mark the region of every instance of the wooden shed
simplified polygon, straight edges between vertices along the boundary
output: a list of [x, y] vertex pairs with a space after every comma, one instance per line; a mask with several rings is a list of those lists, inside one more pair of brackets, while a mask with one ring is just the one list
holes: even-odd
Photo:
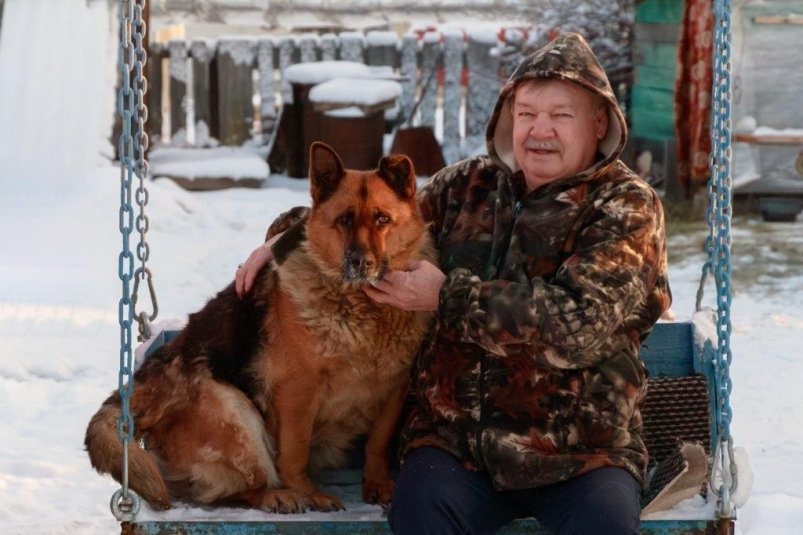
[[629, 116], [631, 120], [629, 154], [634, 157], [643, 150], [649, 150], [654, 156], [654, 171], [663, 178], [669, 190], [676, 176], [675, 160], [674, 89], [676, 75], [678, 47], [684, 4], [683, 0], [645, 0], [638, 3], [636, 8], [633, 49], [634, 81], [631, 93]]
[[[754, 180], [737, 180], [733, 195], [740, 206], [753, 210], [758, 208], [767, 219], [766, 202], [793, 204], [792, 212], [803, 206], [803, 99], [800, 89], [803, 84], [803, 69], [800, 64], [803, 53], [803, 2], [791, 0], [780, 0], [759, 4], [747, 4], [742, 7], [740, 25], [734, 35], [735, 41], [734, 67], [735, 87], [734, 123], [735, 175], [739, 179], [748, 160], [753, 160]], [[790, 213], [790, 221], [797, 214]]]

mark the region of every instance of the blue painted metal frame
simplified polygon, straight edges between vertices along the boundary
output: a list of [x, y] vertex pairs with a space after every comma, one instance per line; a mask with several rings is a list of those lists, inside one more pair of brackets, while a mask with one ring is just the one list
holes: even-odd
[[[284, 521], [272, 523], [254, 522], [230, 522], [222, 523], [203, 521], [201, 522], [172, 522], [137, 524], [133, 526], [133, 535], [208, 535], [212, 534], [231, 535], [261, 535], [270, 534], [293, 535], [308, 535], [312, 534], [329, 535], [387, 535], [391, 533], [385, 521], [355, 522], [345, 522], [329, 521], [323, 522], [301, 521]], [[645, 535], [706, 535], [714, 533], [715, 521], [699, 520], [642, 521], [641, 533]], [[527, 519], [515, 521], [500, 531], [498, 535], [550, 535], [531, 520]]]
[[[328, 513], [325, 520], [311, 520], [305, 517], [295, 520], [285, 515], [274, 521], [233, 521], [229, 520], [213, 521], [204, 520], [170, 521], [150, 520], [123, 525], [123, 533], [138, 535], [206, 535], [210, 534], [233, 535], [270, 534], [362, 535], [391, 533], [386, 522], [379, 513], [368, 518], [355, 520], [351, 517], [345, 520], [342, 513]], [[701, 344], [696, 342], [695, 326], [690, 322], [658, 323], [642, 346], [641, 354], [651, 377], [676, 377], [699, 373], [707, 377], [710, 393], [714, 388], [714, 353], [710, 340]], [[713, 518], [687, 520], [648, 520], [642, 522], [641, 533], [653, 535], [703, 535], [717, 532], [717, 520]], [[522, 519], [514, 522], [500, 531], [501, 535], [547, 535], [534, 519]], [[148, 355], [175, 337], [178, 331], [167, 331], [160, 334], [148, 350]], [[338, 476], [342, 483], [345, 477], [346, 486], [358, 487], [360, 479], [358, 471]], [[713, 416], [716, 407], [713, 394], [709, 403], [709, 413]], [[359, 490], [353, 490], [349, 495], [360, 496]], [[712, 424], [712, 440], [716, 438], [715, 429]]]

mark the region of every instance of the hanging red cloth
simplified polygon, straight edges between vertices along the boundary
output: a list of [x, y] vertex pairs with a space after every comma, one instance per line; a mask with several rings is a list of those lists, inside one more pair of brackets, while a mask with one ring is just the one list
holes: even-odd
[[712, 57], [714, 14], [711, 0], [685, 0], [683, 21], [678, 49], [678, 64], [675, 88], [675, 126], [677, 142], [678, 164], [678, 178], [690, 196], [696, 189], [707, 184], [709, 173], [708, 159], [711, 148], [710, 132], [711, 94], [713, 75], [713, 61]]

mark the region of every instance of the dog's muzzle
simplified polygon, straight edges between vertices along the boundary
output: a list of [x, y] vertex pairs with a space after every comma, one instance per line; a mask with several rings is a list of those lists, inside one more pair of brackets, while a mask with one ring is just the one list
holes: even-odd
[[343, 278], [345, 282], [362, 284], [367, 282], [379, 280], [384, 274], [383, 266], [379, 265], [375, 257], [370, 254], [366, 254], [363, 250], [354, 248], [346, 251], [343, 260]]

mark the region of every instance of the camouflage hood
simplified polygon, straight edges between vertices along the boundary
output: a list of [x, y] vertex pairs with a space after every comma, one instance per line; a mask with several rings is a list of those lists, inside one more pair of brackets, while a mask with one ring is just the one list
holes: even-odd
[[589, 175], [615, 161], [623, 150], [627, 137], [627, 126], [606, 75], [585, 39], [577, 33], [568, 33], [562, 35], [523, 60], [502, 88], [493, 114], [489, 122], [486, 134], [488, 154], [495, 160], [514, 172], [520, 170], [513, 155], [511, 98], [519, 84], [526, 80], [545, 79], [557, 79], [571, 81], [603, 97], [608, 105], [608, 130], [606, 136], [600, 141], [599, 150], [603, 158], [582, 174]]

